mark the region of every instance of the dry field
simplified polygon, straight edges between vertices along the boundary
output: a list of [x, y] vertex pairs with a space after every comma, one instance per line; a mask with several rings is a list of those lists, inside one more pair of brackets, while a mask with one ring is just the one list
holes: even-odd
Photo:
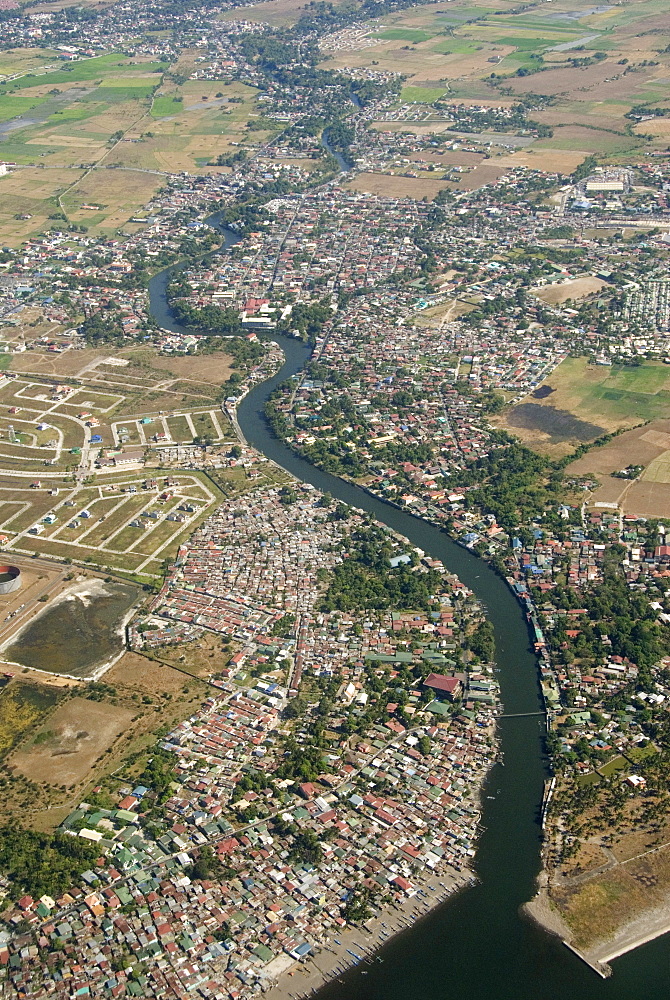
[[181, 672], [147, 657], [133, 652], [128, 652], [105, 674], [105, 682], [115, 687], [120, 687], [132, 694], [136, 692], [142, 694], [158, 692], [175, 696], [179, 693], [187, 679]]
[[565, 150], [548, 148], [538, 149], [532, 147], [521, 151], [505, 155], [496, 162], [503, 163], [506, 167], [523, 166], [533, 169], [542, 170], [551, 172], [555, 171], [564, 175], [569, 175], [576, 169], [589, 154], [589, 150]]
[[508, 168], [497, 159], [493, 159], [480, 163], [471, 170], [459, 177], [455, 184], [455, 190], [471, 191], [491, 183], [504, 174]]
[[[580, 475], [593, 474], [601, 483], [589, 500], [590, 504], [607, 503], [619, 503], [626, 513], [642, 516], [666, 518], [670, 516], [670, 420], [655, 420], [650, 424], [635, 428], [620, 435], [603, 447], [594, 449], [566, 467], [566, 475]], [[632, 464], [645, 466], [639, 481], [630, 481], [611, 477], [612, 473], [623, 469]]]
[[74, 697], [61, 705], [40, 729], [30, 745], [23, 747], [12, 756], [11, 764], [29, 779], [56, 785], [75, 785], [83, 780], [105, 751], [129, 726], [134, 714], [128, 709], [88, 700], [82, 697]]
[[15, 372], [42, 375], [49, 375], [72, 376], [77, 375], [84, 367], [93, 362], [96, 358], [109, 356], [109, 351], [92, 348], [80, 350], [71, 350], [59, 355], [31, 351], [12, 356], [11, 370]]
[[229, 378], [231, 370], [230, 365], [230, 356], [222, 352], [217, 352], [207, 355], [183, 357], [163, 357], [159, 359], [160, 365], [181, 380], [209, 385], [219, 386]]
[[649, 931], [653, 932], [658, 921], [658, 910], [666, 910], [666, 930], [670, 923], [670, 907], [668, 903], [670, 884], [670, 850], [666, 847], [619, 865], [599, 875], [584, 879], [568, 887], [552, 887], [550, 895], [573, 932], [573, 945], [587, 952], [587, 957], [603, 960], [619, 950], [618, 937], [624, 945], [627, 935], [621, 931], [631, 922], [635, 921], [638, 941], [646, 937], [644, 915], [648, 913]]
[[[309, 5], [309, 0], [267, 0], [267, 1], [246, 6], [244, 10], [244, 20], [267, 23], [274, 26], [281, 26], [294, 24], [303, 14], [305, 10]], [[235, 7], [218, 18], [223, 21], [235, 21], [240, 20], [240, 13]]]
[[[600, 477], [625, 468], [630, 464], [642, 465], [647, 467], [667, 451], [670, 447], [670, 419], [653, 421], [653, 423], [624, 432], [602, 447], [593, 449], [566, 467], [567, 475], [581, 475], [588, 472]], [[625, 480], [616, 480], [620, 488], [626, 485]]]
[[532, 288], [533, 294], [547, 304], [555, 304], [563, 302], [569, 299], [577, 300], [596, 293], [602, 288], [607, 286], [606, 282], [594, 276], [587, 276], [568, 281]]
[[437, 122], [431, 123], [407, 121], [377, 121], [370, 124], [372, 128], [382, 133], [387, 132], [397, 132], [418, 135], [425, 135], [440, 134], [448, 130], [449, 122]]
[[[222, 636], [211, 633], [205, 633], [202, 637], [194, 641], [176, 646], [159, 647], [152, 651], [158, 659], [173, 664], [178, 668], [195, 677], [206, 679], [209, 675], [217, 673], [234, 651], [231, 647], [225, 654], [222, 650]], [[180, 677], [179, 673], [164, 665], [161, 669]]]
[[420, 163], [435, 163], [446, 168], [457, 166], [470, 166], [474, 167], [478, 165], [488, 158], [487, 154], [473, 152], [462, 150], [447, 150], [440, 152], [433, 150], [424, 150], [413, 154], [409, 157], [414, 161]]
[[[608, 81], [608, 97], [625, 96], [631, 91], [631, 74], [636, 83], [641, 82], [646, 73], [626, 74], [624, 68], [618, 67], [609, 59], [586, 67], [564, 67], [547, 70], [538, 75], [514, 78], [509, 81], [511, 88], [518, 94], [539, 92], [549, 95], [564, 95], [570, 100], [593, 100], [596, 93], [602, 94], [605, 81]], [[614, 88], [618, 93], [611, 93]]]
[[440, 190], [454, 186], [439, 180], [426, 177], [412, 178], [386, 174], [363, 172], [344, 185], [345, 188], [389, 197], [421, 199], [426, 196], [431, 201]]
[[[63, 198], [63, 205], [71, 220], [104, 230], [115, 230], [124, 225], [153, 195], [163, 182], [163, 178], [153, 174], [122, 170], [101, 169], [92, 171], [76, 184], [74, 188]], [[100, 213], [81, 208], [85, 204], [93, 204], [101, 206]]]
[[[0, 242], [13, 246], [21, 245], [31, 234], [44, 228], [49, 224], [48, 217], [56, 208], [55, 197], [83, 174], [80, 170], [39, 170], [39, 168], [22, 168], [14, 170], [0, 178]], [[29, 215], [30, 219], [16, 219], [15, 215]]]

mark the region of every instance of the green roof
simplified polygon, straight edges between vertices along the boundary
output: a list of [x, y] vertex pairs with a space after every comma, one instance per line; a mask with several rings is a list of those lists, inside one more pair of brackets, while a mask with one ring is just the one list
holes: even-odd
[[266, 946], [262, 944], [258, 944], [257, 946], [252, 949], [254, 955], [255, 955], [265, 964], [271, 961], [273, 957], [272, 951]]

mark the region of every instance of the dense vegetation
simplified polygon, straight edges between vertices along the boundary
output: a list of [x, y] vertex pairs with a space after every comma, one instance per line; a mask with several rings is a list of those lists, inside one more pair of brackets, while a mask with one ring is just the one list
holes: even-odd
[[408, 563], [392, 568], [388, 562], [393, 552], [388, 535], [375, 529], [369, 529], [364, 536], [355, 538], [348, 557], [343, 563], [332, 568], [330, 585], [321, 602], [321, 609], [325, 611], [367, 608], [378, 610], [422, 609], [429, 610], [432, 606], [432, 596], [440, 585], [440, 575], [436, 572], [416, 572]]
[[56, 898], [77, 882], [81, 873], [92, 867], [100, 853], [99, 848], [80, 838], [63, 833], [38, 833], [7, 826], [0, 829], [0, 868], [8, 877], [10, 883], [9, 894], [15, 900], [26, 892], [36, 899], [45, 894]]

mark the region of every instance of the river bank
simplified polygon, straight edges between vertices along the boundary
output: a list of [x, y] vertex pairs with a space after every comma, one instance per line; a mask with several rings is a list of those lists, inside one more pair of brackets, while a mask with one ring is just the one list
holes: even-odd
[[268, 1000], [298, 1000], [317, 991], [325, 984], [332, 981], [341, 982], [339, 978], [347, 969], [359, 966], [362, 974], [367, 974], [366, 969], [383, 960], [376, 952], [393, 937], [403, 933], [410, 925], [422, 920], [443, 903], [475, 880], [474, 872], [467, 867], [457, 870], [449, 867], [446, 871], [417, 882], [417, 892], [397, 906], [383, 909], [361, 927], [347, 926], [323, 948], [305, 960], [294, 962], [280, 974], [275, 984], [266, 989]]
[[551, 900], [546, 885], [546, 875], [543, 871], [541, 878], [543, 884], [537, 894], [524, 908], [526, 914], [549, 934], [553, 934], [588, 966], [605, 980], [613, 974], [610, 962], [670, 932], [670, 894], [661, 905], [651, 908], [626, 922], [611, 935], [585, 948], [579, 948], [574, 943], [571, 929]]

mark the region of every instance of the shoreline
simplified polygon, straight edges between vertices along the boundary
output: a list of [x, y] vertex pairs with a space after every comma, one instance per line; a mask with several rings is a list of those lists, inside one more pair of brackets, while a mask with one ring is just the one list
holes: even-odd
[[522, 907], [522, 912], [546, 932], [557, 938], [571, 951], [603, 979], [608, 978], [614, 974], [610, 962], [670, 932], [670, 894], [665, 902], [641, 913], [625, 923], [606, 939], [596, 942], [587, 948], [581, 949], [573, 944], [571, 930], [559, 911], [552, 905], [546, 887], [547, 872], [543, 869], [539, 877], [543, 883], [534, 898]]
[[447, 865], [444, 871], [416, 881], [416, 891], [405, 899], [391, 907], [383, 907], [363, 925], [347, 925], [322, 944], [316, 945], [313, 953], [306, 959], [292, 959], [284, 954], [284, 968], [274, 977], [261, 987], [268, 1000], [300, 1000], [314, 993], [354, 967], [384, 960], [376, 956], [381, 948], [460, 892], [477, 882], [477, 876], [468, 865], [458, 869]]

